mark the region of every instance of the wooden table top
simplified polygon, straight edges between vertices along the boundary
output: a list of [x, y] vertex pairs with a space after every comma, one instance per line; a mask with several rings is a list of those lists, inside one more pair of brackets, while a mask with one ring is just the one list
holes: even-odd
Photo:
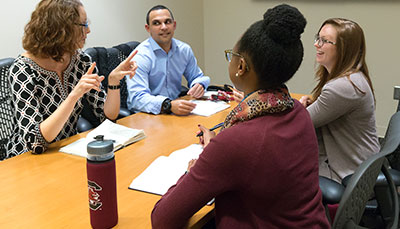
[[[86, 172], [86, 159], [82, 157], [61, 153], [58, 149], [88, 134], [82, 133], [52, 144], [48, 150], [43, 155], [35, 155], [27, 153], [0, 162], [0, 224], [2, 228], [90, 228], [87, 181]], [[119, 222], [115, 228], [151, 228], [150, 215], [155, 203], [159, 200], [160, 196], [128, 189], [131, 182], [160, 155], [168, 155], [174, 151], [199, 142], [196, 136], [197, 124], [201, 124], [207, 127], [211, 127], [218, 123], [223, 122], [226, 116], [232, 107], [209, 117], [195, 116], [155, 115], [140, 113], [118, 120], [117, 123], [136, 129], [143, 129], [147, 137], [142, 140], [120, 150], [115, 153], [117, 179], [118, 207]], [[199, 228], [213, 216], [213, 206], [205, 206], [190, 219], [188, 226], [192, 228]], [[301, 94], [291, 94], [295, 98], [300, 98]]]

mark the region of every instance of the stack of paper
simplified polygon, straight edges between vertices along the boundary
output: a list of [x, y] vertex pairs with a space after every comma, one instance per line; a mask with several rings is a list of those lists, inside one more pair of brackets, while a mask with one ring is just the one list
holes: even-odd
[[123, 147], [140, 140], [146, 137], [144, 131], [139, 129], [134, 129], [117, 124], [107, 119], [96, 128], [87, 134], [86, 138], [82, 138], [66, 146], [63, 147], [58, 151], [66, 153], [80, 156], [87, 157], [87, 144], [90, 142], [96, 140], [93, 138], [99, 135], [103, 135], [105, 140], [114, 140], [114, 151], [115, 151]]

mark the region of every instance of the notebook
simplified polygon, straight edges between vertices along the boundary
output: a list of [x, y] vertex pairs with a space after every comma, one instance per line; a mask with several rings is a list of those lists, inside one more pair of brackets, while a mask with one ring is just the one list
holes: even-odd
[[203, 149], [202, 145], [198, 144], [193, 144], [185, 148], [175, 151], [168, 156], [161, 156], [157, 158], [137, 177], [133, 180], [129, 187], [131, 189], [145, 192], [154, 194], [161, 195], [165, 194], [171, 186], [175, 184], [178, 180], [186, 171], [188, 166], [188, 162], [192, 159], [197, 159], [201, 153]]
[[91, 131], [87, 134], [86, 138], [82, 138], [59, 149], [59, 151], [66, 153], [83, 157], [87, 157], [87, 144], [92, 141], [94, 141], [94, 137], [98, 135], [104, 135], [104, 140], [114, 140], [114, 151], [115, 151], [132, 143], [136, 142], [145, 138], [146, 137], [144, 131], [140, 129], [134, 129], [120, 125], [111, 121], [107, 119], [97, 127]]

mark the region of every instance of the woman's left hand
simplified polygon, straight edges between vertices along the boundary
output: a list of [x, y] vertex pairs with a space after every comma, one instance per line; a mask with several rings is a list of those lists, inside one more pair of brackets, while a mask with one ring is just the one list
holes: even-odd
[[239, 103], [243, 100], [244, 96], [244, 92], [240, 91], [235, 88], [231, 88], [232, 92], [233, 90], [233, 94], [234, 100], [238, 103]]
[[194, 165], [196, 163], [197, 159], [191, 159], [188, 164], [187, 172], [191, 171], [190, 170]]
[[123, 77], [127, 75], [131, 78], [135, 75], [137, 67], [138, 67], [135, 61], [132, 61], [132, 58], [137, 54], [138, 50], [136, 50], [133, 52], [122, 62], [109, 74], [108, 83], [110, 85], [119, 85], [120, 80], [124, 78]]
[[304, 107], [308, 107], [312, 102], [311, 98], [308, 96], [302, 96], [299, 101]]

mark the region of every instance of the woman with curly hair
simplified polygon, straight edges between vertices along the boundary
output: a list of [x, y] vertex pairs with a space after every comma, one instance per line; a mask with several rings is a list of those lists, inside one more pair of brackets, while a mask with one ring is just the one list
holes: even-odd
[[232, 49], [224, 51], [229, 65], [229, 77], [237, 89], [244, 92], [245, 98], [230, 113], [225, 119], [223, 130], [217, 135], [200, 125], [203, 136], [204, 150], [197, 161], [190, 163], [187, 174], [183, 175], [168, 191], [155, 206], [152, 213], [152, 228], [182, 228], [191, 216], [213, 198], [215, 198], [215, 220], [217, 228], [329, 228], [322, 201], [318, 177], [318, 152], [316, 136], [309, 114], [297, 100], [292, 99], [285, 84], [298, 70], [303, 58], [303, 47], [300, 38], [307, 21], [296, 8], [283, 4], [270, 9], [264, 14], [264, 18], [250, 26]]
[[82, 3], [78, 0], [42, 0], [37, 6], [24, 30], [23, 45], [26, 52], [18, 56], [10, 70], [10, 80], [13, 99], [15, 128], [12, 136], [7, 146], [7, 152], [0, 160], [14, 156], [30, 151], [34, 154], [44, 153], [50, 143], [76, 134], [79, 115], [83, 108], [82, 100], [87, 100], [97, 117], [102, 121], [106, 118], [113, 120], [118, 116], [120, 100], [119, 85], [120, 80], [126, 75], [134, 76], [137, 67], [135, 63], [130, 61], [135, 52], [111, 72], [108, 79], [109, 85], [107, 93], [101, 85], [104, 76], [97, 76], [95, 63], [91, 63], [91, 58], [80, 50], [84, 45], [87, 35], [90, 31], [87, 16]]
[[374, 153], [378, 152], [380, 148], [376, 131], [375, 116], [375, 103], [374, 92], [365, 59], [366, 53], [366, 45], [363, 30], [356, 22], [347, 19], [337, 18], [332, 18], [325, 21], [320, 28], [315, 39], [317, 69], [316, 76], [318, 83], [313, 92], [312, 99], [306, 96], [299, 100], [307, 108], [317, 132], [319, 147], [319, 165], [320, 175], [340, 181], [346, 176], [353, 173], [361, 163]]

